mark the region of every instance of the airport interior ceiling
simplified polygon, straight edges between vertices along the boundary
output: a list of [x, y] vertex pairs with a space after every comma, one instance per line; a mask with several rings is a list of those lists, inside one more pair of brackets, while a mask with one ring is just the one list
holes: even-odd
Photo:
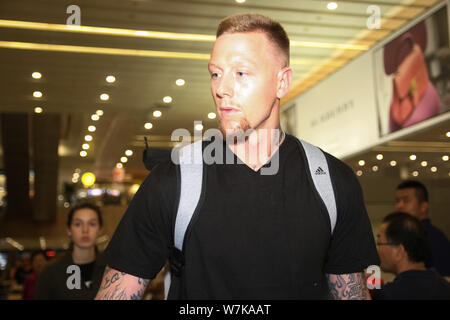
[[[310, 0], [243, 0], [79, 0], [74, 7], [71, 2], [56, 0], [1, 0], [0, 5], [0, 97], [0, 111], [4, 113], [16, 112], [27, 113], [34, 117], [50, 114], [61, 114], [61, 131], [59, 149], [61, 176], [70, 179], [74, 169], [89, 170], [93, 168], [110, 173], [129, 148], [133, 153], [125, 164], [127, 174], [142, 178], [147, 172], [141, 162], [145, 136], [152, 147], [171, 147], [175, 143], [169, 138], [176, 128], [185, 128], [194, 133], [194, 120], [202, 121], [203, 129], [216, 127], [216, 121], [210, 113], [215, 111], [211, 95], [207, 65], [217, 26], [221, 19], [229, 15], [242, 12], [254, 12], [271, 16], [282, 23], [291, 39], [291, 62], [294, 72], [294, 81], [291, 91], [282, 103], [287, 103], [348, 63], [439, 2], [435, 0], [347, 0], [337, 1], [337, 8], [330, 7], [330, 1]], [[377, 164], [372, 158], [382, 152], [389, 153], [384, 160], [409, 161], [405, 152], [414, 151], [420, 158], [431, 156], [437, 159], [450, 150], [449, 141], [445, 135], [448, 122], [438, 127], [421, 131], [413, 136], [386, 143], [348, 160], [356, 171], [361, 157], [366, 158], [366, 169]], [[373, 15], [378, 13], [381, 20], [379, 26], [374, 26]], [[90, 144], [84, 157], [80, 156], [85, 143]], [[439, 170], [435, 176], [448, 174], [448, 170]]]

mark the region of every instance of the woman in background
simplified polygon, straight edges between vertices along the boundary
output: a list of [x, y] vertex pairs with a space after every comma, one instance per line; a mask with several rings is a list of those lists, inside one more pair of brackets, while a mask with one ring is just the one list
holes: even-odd
[[47, 266], [38, 277], [33, 299], [69, 300], [71, 299], [84, 300], [89, 300], [94, 298], [99, 288], [105, 267], [96, 246], [96, 242], [101, 233], [103, 222], [99, 207], [90, 203], [83, 203], [75, 206], [71, 209], [68, 216], [67, 229], [68, 235], [71, 240], [71, 245], [66, 255], [47, 265]]

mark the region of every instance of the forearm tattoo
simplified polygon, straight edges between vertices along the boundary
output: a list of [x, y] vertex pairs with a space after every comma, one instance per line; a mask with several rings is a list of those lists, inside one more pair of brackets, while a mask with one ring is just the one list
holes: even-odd
[[338, 300], [363, 300], [370, 299], [367, 288], [365, 280], [363, 273], [353, 273], [351, 274], [341, 274], [343, 275], [328, 274], [327, 277], [331, 295], [334, 299]]
[[143, 296], [147, 287], [150, 282], [150, 280], [140, 278], [129, 275], [106, 266], [102, 282], [99, 290], [96, 297], [97, 300], [140, 300]]

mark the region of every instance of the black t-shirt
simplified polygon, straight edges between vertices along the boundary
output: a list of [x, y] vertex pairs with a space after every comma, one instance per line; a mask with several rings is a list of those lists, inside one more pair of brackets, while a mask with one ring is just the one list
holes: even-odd
[[441, 276], [433, 269], [426, 270], [411, 270], [403, 272], [396, 277], [393, 282], [388, 283], [380, 289], [371, 290], [371, 295], [374, 300], [442, 300], [440, 299], [450, 300], [450, 283]]
[[[305, 163], [303, 151], [294, 137], [287, 135], [279, 150], [279, 171], [274, 175], [263, 175], [243, 164], [216, 164], [206, 165], [201, 205], [189, 228], [184, 242], [185, 265], [182, 278], [184, 282], [183, 298], [192, 299], [277, 299], [320, 298], [327, 296], [328, 290], [325, 274], [343, 274], [360, 272], [370, 265], [379, 264], [371, 227], [365, 208], [361, 189], [356, 177], [347, 165], [326, 153], [337, 204], [337, 222], [332, 236], [330, 230], [330, 219], [323, 203], [315, 189]], [[145, 180], [130, 204], [104, 254], [108, 265], [123, 272], [151, 280], [159, 272], [169, 255], [173, 240], [176, 210], [178, 202], [177, 166], [169, 161], [156, 166]], [[224, 144], [224, 153], [232, 151]]]
[[90, 287], [92, 283], [92, 279], [94, 270], [94, 267], [96, 263], [96, 261], [93, 261], [93, 262], [85, 264], [79, 264], [78, 266], [80, 267], [81, 275], [82, 280], [86, 286], [87, 287], [89, 288]]

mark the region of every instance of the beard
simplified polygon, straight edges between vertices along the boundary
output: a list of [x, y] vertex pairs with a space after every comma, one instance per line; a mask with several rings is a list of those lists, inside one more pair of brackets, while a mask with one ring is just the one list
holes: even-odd
[[[224, 140], [228, 142], [237, 143], [242, 143], [248, 138], [250, 134], [253, 129], [247, 119], [247, 118], [243, 117], [242, 119], [236, 120], [223, 121], [221, 118], [219, 121], [219, 129], [222, 134]], [[228, 123], [228, 126], [225, 124]]]

